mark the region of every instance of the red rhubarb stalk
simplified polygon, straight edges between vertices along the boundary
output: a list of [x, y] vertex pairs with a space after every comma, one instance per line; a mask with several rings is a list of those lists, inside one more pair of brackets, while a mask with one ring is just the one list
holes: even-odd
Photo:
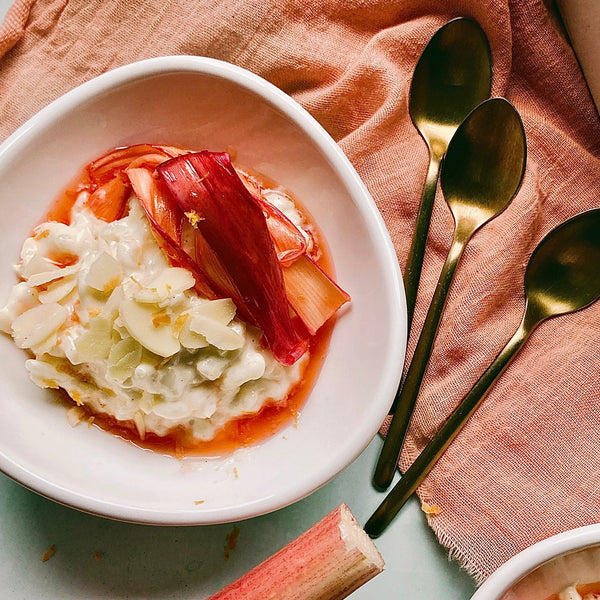
[[306, 532], [242, 577], [207, 600], [264, 600], [270, 598], [281, 600], [342, 600], [383, 570], [384, 561], [374, 544], [358, 523], [347, 506], [342, 504]]
[[274, 244], [268, 229], [261, 204], [246, 188], [233, 167], [228, 155], [224, 153], [212, 153], [204, 151], [176, 157], [159, 165], [156, 170], [183, 211], [192, 221], [216, 255], [235, 285], [254, 324], [261, 329], [268, 345], [278, 361], [287, 365], [293, 364], [307, 349], [308, 341], [297, 332], [290, 315], [283, 276]]

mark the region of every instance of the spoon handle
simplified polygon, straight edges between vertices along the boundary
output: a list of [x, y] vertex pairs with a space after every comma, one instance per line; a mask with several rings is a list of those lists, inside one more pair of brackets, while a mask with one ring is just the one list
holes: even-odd
[[469, 236], [456, 233], [435, 290], [411, 363], [406, 374], [404, 382], [395, 399], [393, 417], [378, 460], [373, 477], [373, 484], [377, 489], [384, 490], [390, 485], [394, 475], [398, 459], [427, 366], [447, 297], [457, 265]]
[[424, 256], [433, 206], [435, 198], [442, 156], [430, 149], [430, 161], [421, 201], [405, 268], [404, 283], [407, 307], [407, 329], [410, 333]]
[[527, 312], [518, 329], [511, 339], [484, 373], [458, 405], [434, 436], [366, 523], [365, 530], [371, 537], [378, 537], [385, 529], [428, 474], [441, 456], [483, 400], [494, 383], [500, 376], [536, 326], [528, 317]]

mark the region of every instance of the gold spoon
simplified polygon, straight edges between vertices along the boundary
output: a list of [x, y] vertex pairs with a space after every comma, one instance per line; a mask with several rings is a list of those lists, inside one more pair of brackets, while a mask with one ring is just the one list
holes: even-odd
[[490, 95], [491, 83], [491, 59], [489, 45], [484, 33], [475, 21], [464, 18], [457, 18], [447, 23], [436, 32], [427, 45], [416, 65], [411, 84], [409, 102], [409, 112], [412, 120], [428, 147], [430, 158], [428, 171], [405, 269], [404, 280], [407, 301], [408, 327], [410, 331], [438, 178], [441, 161], [446, 152], [450, 139], [461, 122], [471, 110]]
[[365, 529], [371, 537], [378, 537], [424, 479], [482, 401], [491, 387], [500, 376], [536, 327], [546, 319], [584, 309], [600, 297], [600, 209], [594, 209], [576, 215], [553, 230], [543, 239], [530, 258], [525, 275], [525, 311], [520, 325], [511, 339], [438, 431], [366, 524]]
[[482, 103], [469, 114], [454, 134], [441, 168], [441, 188], [455, 220], [454, 238], [436, 288], [410, 365], [403, 384], [396, 397], [394, 414], [373, 477], [374, 487], [383, 490], [390, 485], [431, 352], [447, 297], [459, 260], [468, 241], [478, 229], [505, 209], [519, 189], [525, 171], [526, 155], [526, 139], [521, 119], [512, 104], [503, 98], [493, 98]]

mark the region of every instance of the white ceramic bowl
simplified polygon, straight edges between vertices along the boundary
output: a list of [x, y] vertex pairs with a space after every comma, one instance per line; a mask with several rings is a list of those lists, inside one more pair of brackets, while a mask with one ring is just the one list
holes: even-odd
[[471, 600], [543, 600], [571, 585], [600, 582], [600, 523], [572, 530], [553, 536], [526, 549], [509, 560], [492, 575], [475, 593]]
[[295, 193], [315, 217], [330, 245], [338, 280], [354, 299], [337, 323], [322, 372], [298, 422], [267, 441], [223, 459], [177, 459], [142, 450], [95, 428], [68, 426], [64, 409], [28, 380], [24, 366], [25, 355], [7, 338], [0, 339], [0, 470], [17, 481], [47, 497], [85, 511], [122, 520], [161, 524], [204, 524], [239, 520], [272, 511], [301, 499], [327, 482], [354, 460], [374, 437], [393, 399], [403, 363], [406, 337], [405, 304], [399, 269], [392, 244], [375, 204], [345, 155], [316, 121], [287, 95], [255, 75], [227, 63], [199, 57], [181, 56], [147, 60], [111, 71], [71, 91], [37, 114], [0, 146], [0, 200], [2, 211], [0, 243], [0, 304], [16, 280], [12, 269], [22, 242], [57, 193], [83, 165], [112, 147], [143, 142], [173, 144], [198, 149], [221, 150], [234, 146], [238, 162], [268, 176]]

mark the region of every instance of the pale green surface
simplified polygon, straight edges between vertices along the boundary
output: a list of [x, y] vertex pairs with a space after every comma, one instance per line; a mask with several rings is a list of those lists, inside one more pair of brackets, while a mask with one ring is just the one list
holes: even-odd
[[[238, 543], [228, 560], [223, 559], [226, 536], [233, 530], [233, 524], [198, 527], [158, 527], [120, 523], [84, 514], [45, 499], [0, 475], [0, 596], [1, 600], [111, 599], [204, 599], [289, 542], [342, 502], [346, 502], [363, 524], [382, 496], [371, 488], [369, 481], [381, 441], [378, 437], [352, 465], [326, 486], [308, 498], [276, 513], [236, 524], [240, 530]], [[413, 500], [407, 504], [392, 525], [376, 543], [386, 562], [386, 570], [352, 595], [353, 600], [366, 600], [400, 598], [404, 600], [467, 600], [475, 590], [473, 580], [454, 562], [450, 562], [429, 528], [417, 502]], [[42, 555], [54, 543], [58, 550], [48, 562], [41, 562]], [[97, 550], [101, 555], [99, 562], [95, 557]]]
[[[157, 527], [120, 523], [84, 514], [40, 497], [0, 474], [0, 600], [140, 599], [202, 600], [242, 574], [304, 531], [343, 501], [348, 504], [360, 522], [364, 523], [382, 497], [371, 488], [369, 481], [381, 441], [378, 437], [357, 460], [332, 482], [308, 498], [274, 514], [239, 523], [239, 540], [228, 561], [224, 559], [225, 536], [232, 531], [233, 524], [202, 527]], [[352, 600], [365, 600], [401, 598], [405, 600], [467, 600], [475, 590], [474, 581], [454, 562], [450, 562], [429, 528], [415, 500], [407, 504], [389, 529], [376, 543], [386, 562], [386, 570], [352, 595]], [[56, 554], [46, 562], [40, 561], [44, 553], [54, 543], [57, 549]], [[0, 19], [4, 16], [12, 0], [0, 0]]]

